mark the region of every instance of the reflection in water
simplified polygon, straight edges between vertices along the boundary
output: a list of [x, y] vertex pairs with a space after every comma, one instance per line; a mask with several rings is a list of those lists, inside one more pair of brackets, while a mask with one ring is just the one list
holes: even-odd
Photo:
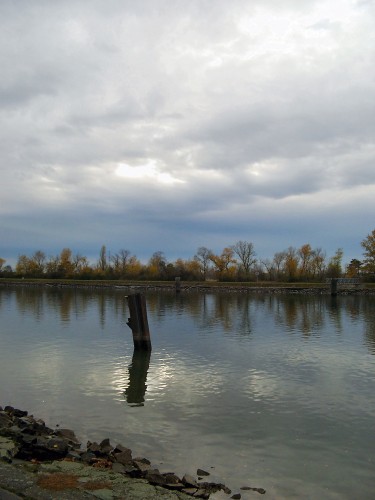
[[126, 390], [125, 389], [126, 400], [129, 405], [136, 406], [144, 406], [145, 396], [147, 388], [146, 381], [147, 383], [147, 375], [150, 363], [151, 351], [144, 351], [135, 349], [133, 355], [131, 364], [129, 367], [129, 384]]
[[375, 487], [372, 458], [375, 451], [370, 431], [373, 426], [375, 383], [375, 297], [346, 297], [221, 293], [201, 293], [147, 292], [146, 297], [153, 344], [152, 364], [149, 352], [134, 352], [131, 334], [126, 324], [128, 312], [124, 289], [100, 290], [91, 289], [23, 288], [0, 288], [0, 403], [28, 409], [48, 422], [74, 428], [81, 439], [99, 440], [106, 436], [156, 460], [163, 460], [163, 470], [175, 470], [178, 474], [191, 473], [187, 466], [212, 467], [217, 480], [237, 488], [241, 484], [258, 484], [265, 487], [269, 498], [287, 499], [298, 498], [345, 500], [373, 498]]
[[[253, 332], [255, 312], [262, 308], [267, 318], [273, 318], [275, 324], [307, 339], [319, 335], [328, 325], [333, 326], [336, 332], [342, 334], [347, 322], [358, 322], [362, 325], [364, 342], [371, 353], [375, 355], [375, 296], [362, 296], [332, 297], [328, 295], [283, 295], [220, 293], [182, 293], [177, 295], [173, 292], [147, 292], [146, 297], [148, 310], [156, 323], [163, 321], [172, 314], [197, 317], [202, 331], [211, 329], [218, 325], [230, 335], [234, 332], [241, 336], [246, 336]], [[61, 322], [67, 324], [79, 318], [85, 318], [90, 310], [94, 307], [102, 329], [106, 328], [107, 318], [115, 318], [122, 324], [126, 324], [128, 316], [128, 308], [125, 297], [126, 289], [64, 289], [53, 287], [43, 289], [28, 287], [15, 287], [14, 289], [0, 288], [0, 309], [15, 297], [18, 310], [21, 315], [31, 313], [37, 321], [42, 321], [53, 309], [59, 315]]]

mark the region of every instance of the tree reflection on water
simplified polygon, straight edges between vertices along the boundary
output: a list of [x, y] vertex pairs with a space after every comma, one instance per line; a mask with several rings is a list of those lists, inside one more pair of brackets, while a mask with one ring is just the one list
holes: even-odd
[[[213, 293], [187, 292], [178, 294], [168, 291], [146, 292], [147, 307], [156, 324], [172, 313], [180, 315], [189, 315], [195, 317], [201, 329], [214, 327], [218, 323], [224, 332], [248, 335], [252, 333], [255, 313], [262, 309], [267, 317], [273, 317], [275, 325], [284, 326], [290, 332], [307, 338], [319, 335], [329, 324], [338, 333], [342, 333], [345, 322], [363, 322], [363, 333], [364, 343], [371, 354], [375, 354], [375, 296], [346, 296], [332, 297], [328, 295], [276, 294], [249, 292]], [[41, 320], [49, 308], [56, 309], [62, 323], [69, 323], [74, 318], [84, 317], [94, 309], [101, 327], [105, 328], [107, 314], [125, 325], [127, 321], [128, 313], [125, 296], [130, 290], [120, 289], [85, 289], [49, 287], [39, 288], [17, 286], [13, 288], [0, 288], [0, 307], [10, 296], [15, 297], [18, 311], [21, 315], [27, 312], [32, 314], [37, 320]], [[134, 361], [135, 366], [141, 362]]]

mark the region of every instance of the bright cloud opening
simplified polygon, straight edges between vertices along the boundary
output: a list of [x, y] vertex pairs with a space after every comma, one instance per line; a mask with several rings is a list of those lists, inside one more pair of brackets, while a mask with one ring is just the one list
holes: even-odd
[[163, 184], [171, 184], [180, 183], [185, 182], [174, 177], [169, 173], [165, 172], [161, 172], [156, 165], [156, 160], [149, 160], [147, 164], [141, 165], [133, 166], [123, 163], [119, 164], [115, 171], [116, 175], [121, 177], [125, 177], [131, 179], [139, 179], [156, 181]]

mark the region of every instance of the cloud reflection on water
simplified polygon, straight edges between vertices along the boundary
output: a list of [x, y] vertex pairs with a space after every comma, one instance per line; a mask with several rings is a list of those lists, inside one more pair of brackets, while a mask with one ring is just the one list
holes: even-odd
[[[239, 480], [244, 481], [248, 475], [262, 483], [270, 474], [278, 484], [287, 482], [296, 489], [301, 476], [315, 485], [314, 477], [326, 480], [339, 469], [343, 477], [354, 477], [365, 450], [372, 451], [366, 430], [373, 418], [373, 357], [368, 355], [375, 341], [370, 326], [374, 324], [374, 300], [370, 297], [344, 297], [334, 303], [327, 297], [303, 297], [227, 294], [189, 294], [178, 297], [170, 293], [147, 294], [149, 321], [153, 345], [151, 359], [134, 357], [131, 333], [126, 324], [128, 315], [123, 291], [19, 290], [0, 290], [1, 337], [8, 354], [0, 353], [2, 383], [0, 401], [17, 402], [54, 423], [58, 421], [75, 428], [80, 436], [99, 440], [107, 435], [150, 457], [163, 461], [165, 467], [192, 473], [188, 466], [214, 466], [219, 480], [226, 480], [229, 456]], [[344, 447], [350, 450], [350, 460], [338, 452]], [[343, 479], [342, 488], [350, 492], [350, 486]], [[329, 467], [322, 466], [322, 456]]]

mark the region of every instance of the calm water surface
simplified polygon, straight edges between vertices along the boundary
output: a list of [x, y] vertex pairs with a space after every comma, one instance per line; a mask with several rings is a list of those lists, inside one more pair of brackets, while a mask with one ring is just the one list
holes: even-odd
[[[0, 405], [12, 405], [29, 411], [52, 427], [56, 425], [73, 428], [82, 442], [110, 437], [112, 444], [122, 443], [132, 448], [134, 455], [146, 456], [163, 471], [194, 474], [198, 467], [211, 471], [211, 480], [224, 482], [236, 492], [245, 485], [265, 488], [268, 499], [375, 499], [375, 440], [374, 436], [375, 398], [375, 300], [371, 297], [342, 297], [266, 296], [234, 294], [197, 294], [148, 293], [146, 297], [153, 348], [151, 356], [133, 356], [132, 332], [126, 325], [128, 314], [123, 290], [109, 291], [40, 290], [24, 288], [0, 289]], [[242, 491], [242, 499], [258, 498], [258, 493]]]

